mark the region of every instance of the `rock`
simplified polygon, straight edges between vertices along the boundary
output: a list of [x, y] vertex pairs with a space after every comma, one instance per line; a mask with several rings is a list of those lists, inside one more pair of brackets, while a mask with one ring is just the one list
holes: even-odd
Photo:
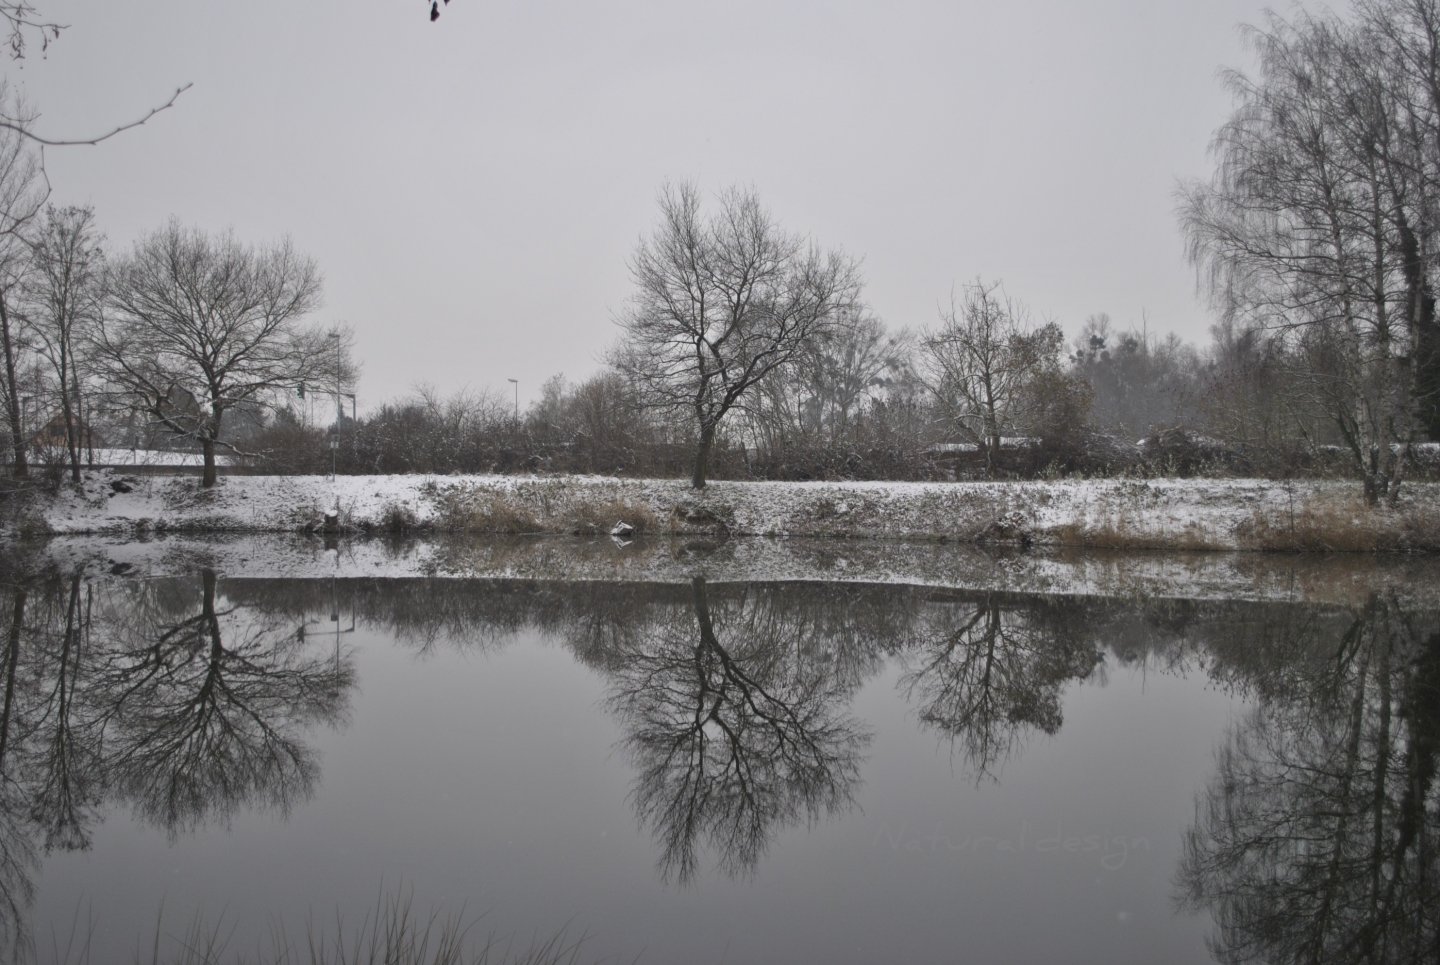
[[113, 494], [133, 493], [137, 481], [131, 477], [121, 477], [111, 481], [109, 485]]

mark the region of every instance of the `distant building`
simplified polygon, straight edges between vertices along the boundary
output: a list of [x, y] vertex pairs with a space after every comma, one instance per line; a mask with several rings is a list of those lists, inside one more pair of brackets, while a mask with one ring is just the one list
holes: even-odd
[[[63, 413], [56, 413], [27, 439], [29, 447], [37, 450], [64, 449], [67, 445], [66, 423]], [[72, 417], [78, 443], [83, 448], [92, 448], [104, 445], [104, 440], [90, 425], [78, 417]]]

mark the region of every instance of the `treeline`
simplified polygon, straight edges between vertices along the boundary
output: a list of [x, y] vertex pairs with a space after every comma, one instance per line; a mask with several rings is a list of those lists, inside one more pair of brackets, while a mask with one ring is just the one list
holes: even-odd
[[14, 477], [24, 476], [32, 452], [78, 478], [99, 429], [110, 446], [185, 446], [204, 455], [204, 485], [214, 484], [220, 454], [253, 471], [346, 473], [536, 471], [673, 476], [773, 479], [934, 479], [1080, 473], [1342, 474], [1363, 480], [1367, 500], [1395, 499], [1404, 480], [1434, 467], [1440, 431], [1440, 327], [1435, 289], [1440, 220], [1440, 0], [1361, 0], [1348, 12], [1271, 19], [1251, 32], [1259, 59], [1255, 75], [1229, 74], [1237, 106], [1216, 134], [1217, 172], [1181, 190], [1181, 225], [1219, 318], [1204, 346], [1091, 316], [1072, 339], [995, 282], [979, 278], [958, 288], [935, 322], [912, 329], [888, 328], [864, 302], [860, 261], [781, 226], [750, 189], [730, 188], [707, 200], [688, 182], [663, 186], [655, 228], [635, 246], [628, 263], [633, 295], [616, 317], [617, 340], [599, 372], [574, 383], [556, 375], [524, 413], [496, 390], [416, 391], [359, 417], [349, 332], [307, 327], [321, 287], [315, 263], [282, 243], [259, 248], [171, 223], [139, 239], [128, 253], [109, 255], [88, 208], [46, 208], [47, 181], [23, 135], [0, 126], [0, 376]]
[[[718, 435], [708, 463], [712, 477], [737, 479], [937, 479], [1084, 473], [1353, 475], [1353, 461], [1341, 433], [1309, 390], [1303, 360], [1282, 340], [1259, 330], [1221, 327], [1204, 347], [1092, 315], [1068, 343], [1054, 326], [1026, 329], [1028, 339], [1044, 338], [1039, 360], [1015, 382], [990, 435], [978, 415], [970, 428], [963, 394], [945, 392], [946, 373], [935, 357], [944, 332], [889, 331], [874, 315], [861, 310], [812, 343], [792, 364], [771, 372]], [[330, 439], [336, 439], [334, 463], [340, 473], [568, 472], [665, 477], [689, 473], [695, 452], [695, 428], [686, 413], [655, 408], [624, 372], [609, 367], [583, 380], [550, 377], [536, 400], [520, 411], [501, 389], [469, 389], [448, 394], [424, 387], [358, 418], [308, 425], [298, 405], [253, 428], [237, 445], [258, 455], [249, 464], [265, 471], [321, 474], [331, 469]], [[1430, 466], [1423, 449], [1414, 454], [1418, 468]]]

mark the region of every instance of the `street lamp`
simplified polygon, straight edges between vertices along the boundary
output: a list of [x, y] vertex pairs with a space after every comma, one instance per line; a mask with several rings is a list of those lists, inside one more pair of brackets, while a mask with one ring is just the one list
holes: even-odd
[[337, 457], [339, 445], [339, 435], [343, 414], [343, 396], [341, 390], [341, 353], [342, 343], [340, 330], [336, 329], [327, 334], [334, 344], [335, 358], [334, 380], [335, 384], [335, 421], [330, 431], [329, 446], [331, 453], [331, 480], [335, 479], [337, 472]]
[[333, 340], [335, 355], [335, 369], [334, 373], [335, 389], [336, 419], [337, 425], [343, 416], [343, 406], [341, 388], [341, 338], [339, 330], [329, 332], [329, 338]]
[[518, 380], [513, 378], [509, 378], [506, 380], [515, 386], [515, 398], [514, 421], [514, 426], [518, 429]]

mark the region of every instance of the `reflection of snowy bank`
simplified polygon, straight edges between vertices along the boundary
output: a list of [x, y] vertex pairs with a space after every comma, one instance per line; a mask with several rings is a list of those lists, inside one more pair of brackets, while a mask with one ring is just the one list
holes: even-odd
[[31, 510], [29, 529], [54, 533], [291, 532], [320, 528], [326, 513], [338, 510], [341, 530], [352, 531], [604, 534], [620, 519], [635, 525], [641, 534], [802, 536], [1084, 546], [1092, 548], [1206, 550], [1260, 549], [1343, 550], [1440, 549], [1440, 483], [1409, 483], [1396, 510], [1369, 510], [1362, 504], [1357, 484], [1325, 481], [1283, 482], [1248, 479], [1131, 479], [942, 483], [831, 483], [715, 482], [698, 494], [680, 480], [637, 480], [594, 477], [441, 476], [225, 477], [214, 491], [200, 491], [194, 478], [130, 477], [113, 470], [87, 474], [85, 484]]
[[36, 564], [132, 577], [186, 575], [208, 566], [230, 578], [381, 579], [424, 576], [450, 580], [501, 580], [683, 584], [700, 575], [715, 583], [760, 582], [816, 582], [905, 585], [990, 592], [1147, 599], [1233, 600], [1360, 605], [1379, 592], [1408, 606], [1440, 608], [1440, 558], [1429, 554], [1371, 555], [1029, 551], [968, 547], [947, 543], [804, 539], [737, 539], [705, 544], [669, 538], [643, 538], [622, 546], [607, 538], [455, 536], [421, 540], [335, 539], [289, 535], [202, 537], [179, 536], [143, 541], [92, 536], [59, 537], [33, 549]]

